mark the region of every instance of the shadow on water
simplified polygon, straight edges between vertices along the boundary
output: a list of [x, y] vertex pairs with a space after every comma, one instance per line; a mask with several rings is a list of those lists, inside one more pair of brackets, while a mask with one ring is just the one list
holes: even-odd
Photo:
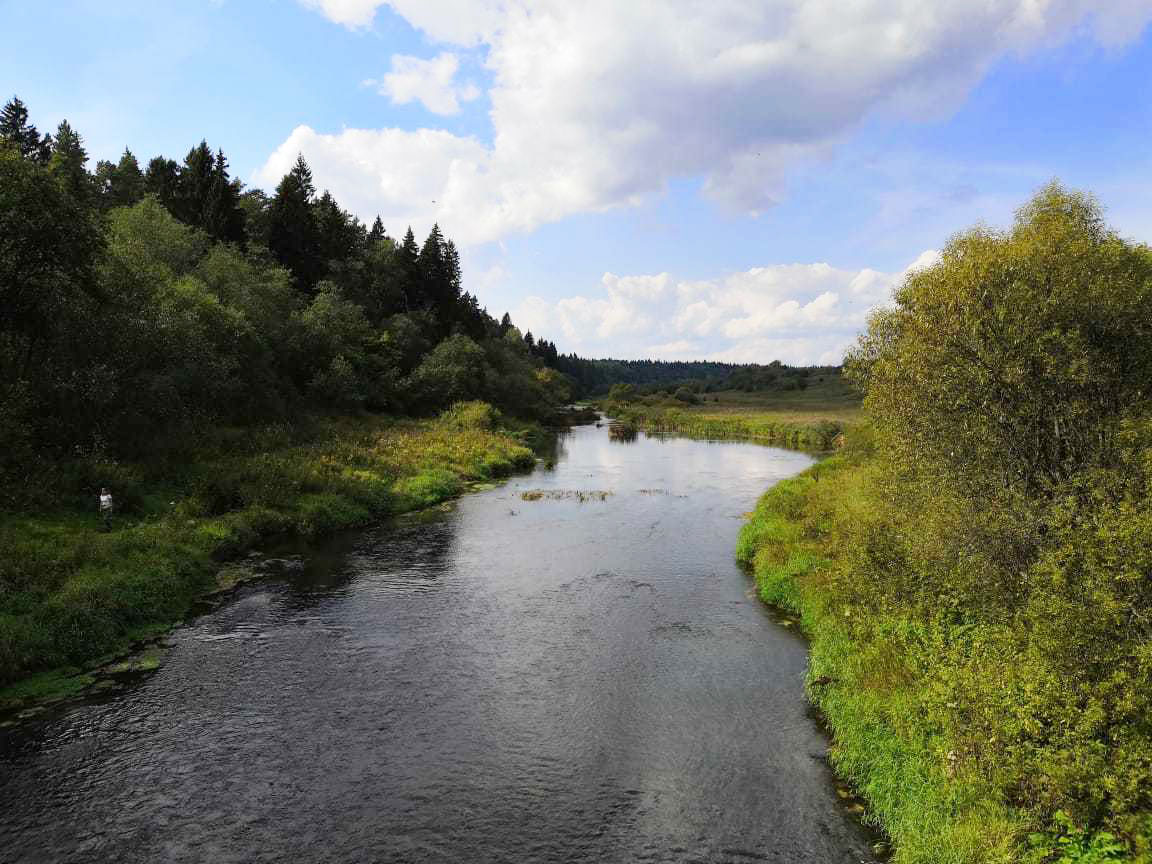
[[807, 652], [798, 634], [774, 623], [731, 556], [743, 516], [764, 488], [812, 463], [802, 454], [750, 445], [639, 438], [620, 448], [606, 428], [580, 427], [559, 441], [552, 466], [440, 509], [307, 546], [279, 545], [264, 553], [305, 563], [269, 580], [243, 586], [225, 603], [174, 631], [159, 669], [130, 685], [0, 734], [0, 849], [20, 862], [179, 861], [252, 862], [285, 860], [435, 862], [858, 862], [870, 859], [869, 837], [847, 815], [827, 766], [825, 740], [802, 695]]

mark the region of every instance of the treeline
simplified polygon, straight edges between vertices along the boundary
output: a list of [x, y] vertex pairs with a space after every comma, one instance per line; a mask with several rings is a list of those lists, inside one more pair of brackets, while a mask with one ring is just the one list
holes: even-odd
[[[533, 346], [534, 353], [550, 366], [567, 375], [573, 382], [579, 395], [605, 395], [615, 388], [620, 392], [648, 395], [660, 392], [673, 393], [680, 390], [698, 394], [732, 390], [749, 391], [789, 391], [806, 389], [810, 378], [839, 374], [838, 367], [792, 367], [775, 360], [769, 364], [736, 364], [708, 361], [683, 361], [588, 359], [574, 354], [557, 354], [554, 344], [542, 340]], [[628, 388], [625, 392], [618, 389], [622, 386]]]
[[894, 307], [877, 313], [845, 367], [864, 389], [867, 425], [849, 434], [846, 453], [769, 492], [744, 536], [742, 558], [754, 562], [764, 598], [802, 610], [813, 641], [811, 690], [836, 732], [836, 763], [863, 791], [896, 844], [897, 862], [1075, 862], [1152, 859], [1152, 250], [1110, 231], [1093, 199], [1052, 185], [1038, 193], [1006, 232], [977, 227], [950, 240], [938, 265], [913, 273], [896, 293]]
[[0, 115], [0, 416], [0, 472], [7, 484], [28, 485], [40, 467], [63, 454], [140, 458], [161, 441], [216, 426], [287, 421], [300, 412], [431, 413], [459, 400], [482, 399], [522, 416], [540, 417], [568, 397], [568, 383], [515, 328], [507, 315], [497, 323], [463, 287], [458, 252], [436, 226], [421, 244], [409, 229], [400, 241], [388, 235], [378, 217], [370, 228], [345, 211], [328, 193], [317, 194], [308, 165], [300, 158], [271, 195], [245, 187], [230, 174], [226, 155], [201, 141], [180, 163], [159, 155], [143, 168], [129, 150], [115, 163], [100, 161], [91, 173], [81, 136], [64, 121], [53, 135], [40, 135], [19, 99], [11, 100]]

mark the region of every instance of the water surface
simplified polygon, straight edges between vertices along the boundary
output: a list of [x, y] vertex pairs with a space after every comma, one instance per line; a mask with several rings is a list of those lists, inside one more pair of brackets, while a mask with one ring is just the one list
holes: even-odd
[[[161, 669], [136, 685], [0, 734], [0, 860], [26, 862], [755, 862], [856, 862], [869, 859], [866, 839], [839, 806], [825, 759], [826, 744], [802, 697], [806, 647], [759, 604], [732, 556], [742, 517], [765, 488], [811, 464], [803, 454], [748, 444], [654, 439], [612, 443], [605, 428], [582, 427], [563, 439], [557, 463], [439, 511], [343, 538], [314, 553], [304, 572], [242, 588], [228, 604], [176, 630]], [[610, 491], [603, 500], [551, 493]], [[550, 493], [529, 502], [521, 497], [528, 489]]]

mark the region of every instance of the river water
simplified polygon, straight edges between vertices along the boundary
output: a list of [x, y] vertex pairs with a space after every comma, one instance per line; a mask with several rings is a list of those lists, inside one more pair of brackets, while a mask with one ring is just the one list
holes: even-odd
[[[607, 428], [580, 427], [562, 439], [556, 463], [447, 508], [342, 538], [312, 552], [304, 571], [241, 588], [229, 602], [175, 630], [160, 669], [129, 686], [0, 732], [0, 860], [8, 862], [697, 862], [858, 862], [870, 859], [866, 838], [839, 804], [825, 758], [827, 744], [802, 697], [806, 647], [757, 602], [732, 556], [743, 515], [765, 488], [811, 464], [803, 454], [749, 444], [646, 438], [629, 443], [610, 441]], [[581, 500], [576, 491], [610, 492]]]

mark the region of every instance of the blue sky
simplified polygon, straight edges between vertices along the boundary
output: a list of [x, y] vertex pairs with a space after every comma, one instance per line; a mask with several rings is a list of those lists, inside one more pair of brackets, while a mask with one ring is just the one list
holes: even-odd
[[299, 151], [308, 158], [321, 185], [364, 219], [381, 212], [391, 234], [439, 223], [464, 249], [467, 285], [497, 315], [509, 309], [520, 324], [580, 354], [833, 363], [909, 265], [928, 262], [950, 234], [979, 220], [1002, 225], [1036, 187], [1052, 177], [1096, 192], [1122, 234], [1152, 241], [1152, 0], [988, 0], [977, 13], [967, 0], [858, 0], [849, 6], [829, 0], [721, 0], [704, 6], [683, 0], [567, 3], [554, 0], [212, 0], [0, 2], [0, 27], [8, 36], [0, 64], [0, 89], [20, 95], [45, 131], [66, 116], [84, 136], [92, 158], [115, 158], [126, 144], [143, 160], [159, 153], [179, 158], [202, 137], [229, 154], [235, 175], [268, 188]]

